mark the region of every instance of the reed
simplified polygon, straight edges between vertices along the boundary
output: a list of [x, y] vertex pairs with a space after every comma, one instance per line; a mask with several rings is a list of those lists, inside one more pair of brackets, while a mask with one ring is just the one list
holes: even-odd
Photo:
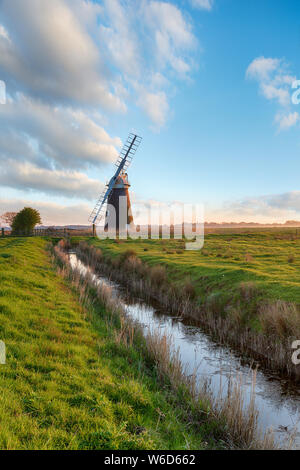
[[299, 312], [295, 304], [281, 301], [262, 304], [259, 311], [261, 324], [264, 332], [270, 336], [273, 335], [283, 339], [287, 338], [296, 337], [300, 338], [300, 317]]

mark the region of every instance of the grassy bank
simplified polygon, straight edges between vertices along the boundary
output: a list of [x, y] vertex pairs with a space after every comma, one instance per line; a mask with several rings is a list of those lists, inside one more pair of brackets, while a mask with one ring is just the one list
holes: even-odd
[[175, 394], [163, 380], [155, 364], [134, 343], [125, 345], [120, 339], [121, 326], [110, 320], [110, 316], [99, 302], [88, 303], [85, 298], [80, 298], [80, 292], [71, 287], [69, 282], [56, 273], [45, 240], [9, 238], [0, 241], [0, 339], [5, 341], [7, 350], [7, 364], [0, 366], [0, 449], [213, 449], [226, 447], [226, 433], [225, 425], [214, 419], [206, 405], [202, 406], [201, 415], [189, 400], [184, 400], [183, 391], [179, 389]]
[[[89, 239], [88, 243], [101, 248], [105, 258], [114, 267], [117, 275], [121, 276], [120, 272], [124, 272], [125, 283], [130, 271], [135, 278], [142, 278], [146, 281], [143, 290], [147, 293], [160, 291], [160, 300], [165, 301], [165, 305], [172, 310], [174, 305], [180, 314], [208, 325], [211, 332], [224, 342], [228, 340], [246, 352], [257, 353], [257, 358], [271, 368], [286, 372], [290, 375], [299, 377], [299, 370], [291, 362], [291, 341], [300, 337], [299, 289], [300, 281], [300, 241], [293, 232], [262, 232], [213, 234], [207, 235], [203, 251], [184, 251], [184, 242], [179, 240], [149, 240], [121, 241]], [[132, 261], [134, 258], [142, 260], [143, 267]]]

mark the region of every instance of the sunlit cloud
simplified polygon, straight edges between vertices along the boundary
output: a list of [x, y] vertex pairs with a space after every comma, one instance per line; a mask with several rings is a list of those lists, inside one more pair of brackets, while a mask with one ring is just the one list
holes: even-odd
[[214, 0], [190, 0], [193, 7], [209, 11], [213, 8], [214, 2]]
[[291, 87], [296, 78], [289, 71], [289, 67], [282, 59], [272, 58], [258, 57], [251, 62], [246, 71], [246, 77], [257, 81], [259, 85], [259, 91], [267, 100], [275, 102], [280, 107], [280, 111], [276, 114], [275, 121], [279, 126], [279, 130], [286, 130], [294, 126], [298, 123], [300, 115], [296, 112], [291, 112]]
[[100, 182], [89, 177], [83, 173], [75, 171], [50, 170], [45, 168], [41, 168], [29, 163], [23, 163], [8, 160], [1, 168], [0, 177], [0, 182], [1, 186], [6, 187], [13, 188], [24, 191], [33, 191], [49, 195], [54, 195], [59, 194], [64, 197], [92, 200], [93, 201], [96, 195], [102, 191], [104, 187]]

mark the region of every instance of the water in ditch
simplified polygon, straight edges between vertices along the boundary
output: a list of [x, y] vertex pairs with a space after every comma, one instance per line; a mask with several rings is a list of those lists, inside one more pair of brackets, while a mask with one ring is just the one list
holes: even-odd
[[[128, 316], [139, 323], [145, 332], [159, 330], [161, 334], [165, 334], [170, 337], [175, 348], [179, 350], [181, 361], [189, 374], [195, 374], [199, 383], [205, 380], [209, 382], [212, 393], [220, 394], [220, 384], [226, 394], [227, 384], [230, 378], [238, 376], [243, 385], [246, 406], [250, 399], [253, 385], [251, 368], [243, 363], [236, 353], [225, 347], [218, 345], [205, 333], [199, 327], [191, 326], [184, 324], [181, 319], [170, 315], [157, 305], [150, 305], [142, 300], [129, 295], [121, 286], [99, 275], [93, 275], [94, 282], [100, 285], [107, 285], [111, 287], [113, 295], [119, 298], [126, 310]], [[263, 431], [272, 428], [276, 440], [281, 446], [286, 446], [292, 435], [294, 440], [293, 448], [300, 448], [300, 387], [291, 386], [290, 382], [270, 373], [258, 370], [256, 378], [255, 399], [256, 408], [259, 412], [259, 426]], [[82, 274], [88, 273], [89, 269], [77, 257], [75, 253], [70, 253], [69, 257], [72, 269], [79, 269]]]

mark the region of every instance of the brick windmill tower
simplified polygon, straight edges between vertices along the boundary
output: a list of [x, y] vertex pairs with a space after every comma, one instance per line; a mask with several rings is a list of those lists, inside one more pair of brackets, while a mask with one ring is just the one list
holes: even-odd
[[[124, 147], [123, 147], [116, 163], [117, 170], [114, 175], [106, 186], [88, 220], [93, 223], [93, 227], [105, 217], [105, 223], [104, 230], [109, 232], [110, 228], [118, 234], [127, 232], [127, 226], [133, 222], [129, 192], [130, 184], [128, 180], [127, 170], [142, 140], [142, 138], [136, 134], [130, 133]], [[106, 209], [106, 203], [108, 206]]]

